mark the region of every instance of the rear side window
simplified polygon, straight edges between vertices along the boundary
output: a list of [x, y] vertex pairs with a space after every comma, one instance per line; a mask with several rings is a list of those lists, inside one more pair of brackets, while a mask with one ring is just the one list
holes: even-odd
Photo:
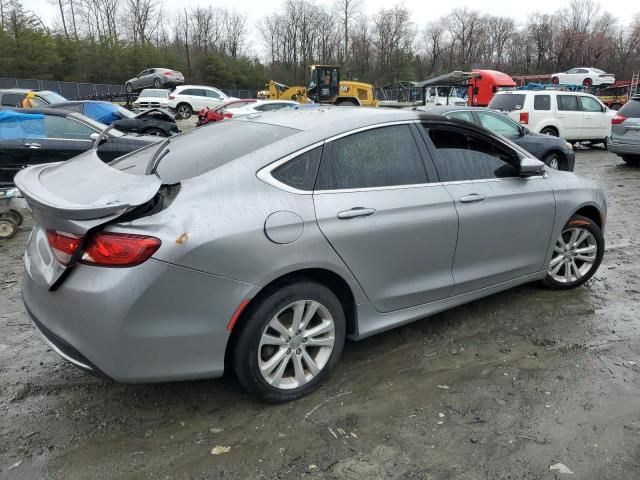
[[[300, 130], [257, 122], [231, 121], [229, 122], [220, 122], [197, 129], [171, 139], [167, 148], [168, 152], [161, 160], [157, 172], [165, 184], [171, 184], [203, 174], [238, 158], [299, 132]], [[111, 166], [130, 174], [145, 175], [149, 162], [160, 144], [155, 144], [119, 158], [112, 162]], [[215, 137], [215, 143], [211, 142]]]
[[618, 112], [619, 114], [627, 117], [636, 118], [640, 118], [640, 99], [634, 99], [626, 103]]
[[427, 132], [437, 151], [434, 160], [440, 180], [444, 182], [516, 177], [518, 173], [516, 166], [518, 160], [517, 155], [491, 140], [467, 133], [461, 130], [433, 128]]
[[16, 107], [20, 107], [23, 99], [25, 95], [23, 94], [15, 94], [9, 93], [2, 96], [2, 105], [5, 106]]
[[380, 187], [427, 183], [427, 176], [421, 156], [409, 126], [405, 124], [378, 128], [350, 135], [331, 142], [327, 147], [328, 151], [323, 157], [315, 190], [327, 190]]
[[578, 104], [578, 97], [574, 95], [558, 95], [557, 98], [558, 110], [563, 111], [579, 111]]
[[178, 93], [180, 95], [185, 95], [202, 96], [206, 96], [205, 90], [201, 89], [185, 89]]
[[506, 111], [522, 110], [524, 105], [526, 95], [522, 94], [497, 94], [491, 101], [488, 108], [497, 110]]
[[318, 147], [302, 154], [296, 158], [289, 161], [279, 167], [272, 172], [272, 176], [277, 180], [293, 188], [300, 190], [309, 191], [313, 190], [322, 152], [322, 147]]
[[535, 95], [534, 98], [534, 110], [547, 111], [551, 110], [551, 103], [550, 96], [548, 95]]
[[471, 123], [475, 123], [475, 121], [472, 112], [466, 111], [454, 111], [452, 112], [446, 113], [445, 116], [449, 118], [461, 120], [466, 121]]

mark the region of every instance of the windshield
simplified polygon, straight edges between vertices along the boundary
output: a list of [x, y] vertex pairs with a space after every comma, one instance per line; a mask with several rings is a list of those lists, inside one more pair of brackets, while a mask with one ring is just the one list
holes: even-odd
[[37, 96], [38, 96], [44, 99], [50, 104], [60, 103], [68, 101], [67, 100], [67, 99], [61, 95], [57, 93], [48, 91], [40, 91], [42, 92], [37, 92]]
[[164, 89], [145, 89], [139, 94], [139, 98], [147, 98], [151, 97], [156, 98], [168, 98], [169, 94], [169, 91]]
[[525, 98], [525, 94], [499, 94], [494, 96], [487, 108], [496, 110], [505, 111], [522, 110]]
[[[227, 163], [296, 133], [298, 130], [280, 126], [261, 123], [229, 120], [202, 127], [172, 138], [166, 149], [167, 153], [158, 165], [157, 172], [164, 184], [174, 184], [186, 179], [198, 176], [221, 166]], [[145, 175], [149, 161], [160, 145], [156, 144], [156, 148], [147, 147], [114, 160], [110, 165], [115, 168], [136, 175]], [[212, 138], [216, 139], [212, 145]]]

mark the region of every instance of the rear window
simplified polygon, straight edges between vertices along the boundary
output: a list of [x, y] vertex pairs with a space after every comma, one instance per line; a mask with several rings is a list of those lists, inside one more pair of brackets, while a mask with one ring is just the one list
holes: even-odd
[[488, 108], [503, 111], [522, 110], [524, 104], [525, 98], [525, 94], [497, 94], [491, 101]]
[[[299, 132], [299, 130], [273, 125], [254, 122], [236, 121], [225, 121], [194, 130], [171, 139], [167, 148], [168, 152], [162, 159], [156, 172], [165, 184], [174, 184], [186, 179], [198, 176], [221, 166], [231, 161]], [[119, 158], [112, 162], [111, 166], [130, 174], [145, 175], [149, 162], [161, 143], [157, 143]]]
[[636, 118], [640, 118], [640, 98], [631, 100], [624, 105], [618, 112], [618, 113], [627, 117]]

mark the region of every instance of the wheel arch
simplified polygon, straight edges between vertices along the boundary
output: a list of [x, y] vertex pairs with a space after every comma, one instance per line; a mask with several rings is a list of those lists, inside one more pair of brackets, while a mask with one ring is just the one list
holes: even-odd
[[360, 100], [356, 97], [349, 96], [349, 97], [343, 96], [345, 97], [341, 96], [336, 99], [336, 105], [338, 105], [341, 103], [349, 102], [349, 103], [353, 102], [357, 104], [357, 106], [362, 106]]
[[272, 280], [258, 291], [243, 308], [241, 313], [231, 330], [225, 353], [225, 372], [231, 361], [230, 355], [234, 348], [236, 338], [241, 330], [247, 317], [253, 308], [264, 298], [282, 286], [306, 280], [316, 282], [331, 290], [339, 300], [343, 308], [346, 322], [346, 336], [356, 335], [358, 331], [357, 318], [357, 311], [354, 293], [348, 282], [340, 275], [335, 272], [325, 268], [314, 268], [300, 269], [286, 273]]
[[604, 214], [596, 205], [592, 204], [585, 204], [578, 208], [571, 216], [578, 215], [585, 217], [593, 221], [602, 229], [605, 222]]

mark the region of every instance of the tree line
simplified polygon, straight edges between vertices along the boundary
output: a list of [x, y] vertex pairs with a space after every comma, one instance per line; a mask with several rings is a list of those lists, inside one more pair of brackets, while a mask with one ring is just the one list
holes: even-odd
[[332, 6], [318, 5], [311, 0], [284, 0], [274, 12], [251, 25], [246, 16], [230, 9], [198, 6], [170, 14], [163, 9], [161, 0], [57, 0], [58, 18], [49, 25], [34, 12], [26, 10], [19, 0], [0, 0], [0, 71], [4, 76], [102, 83], [121, 83], [146, 67], [165, 66], [183, 71], [189, 82], [212, 84], [223, 88], [260, 89], [271, 78], [291, 85], [305, 83], [308, 66], [315, 63], [340, 64], [349, 76], [381, 86], [401, 80], [419, 80], [457, 69], [492, 68], [514, 75], [553, 73], [577, 66], [593, 66], [616, 74], [618, 78], [630, 78], [632, 71], [640, 70], [640, 13], [622, 23], [593, 0], [571, 0], [568, 6], [553, 13], [532, 13], [521, 24], [508, 17], [489, 15], [467, 8], [455, 9], [440, 18], [418, 19], [403, 5], [391, 6], [372, 13], [365, 12], [364, 0], [336, 0]]

